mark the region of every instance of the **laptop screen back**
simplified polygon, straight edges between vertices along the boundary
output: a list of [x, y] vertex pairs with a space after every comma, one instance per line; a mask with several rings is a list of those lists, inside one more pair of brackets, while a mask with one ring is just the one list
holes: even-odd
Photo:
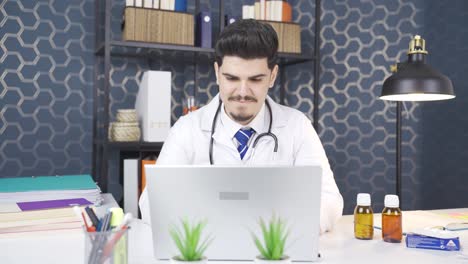
[[294, 261], [313, 261], [317, 259], [318, 252], [319, 226], [320, 216], [321, 168], [314, 166], [292, 167], [231, 167], [209, 166], [168, 166], [146, 165], [147, 181], [155, 257], [163, 261], [179, 254], [169, 234], [170, 225], [180, 226], [180, 220], [185, 218], [193, 222], [205, 219], [208, 223], [203, 233], [215, 238], [205, 253], [209, 260], [253, 260], [259, 253], [254, 244], [251, 232], [262, 238], [258, 222], [260, 217], [267, 221], [274, 215], [285, 220], [290, 231], [285, 251]]

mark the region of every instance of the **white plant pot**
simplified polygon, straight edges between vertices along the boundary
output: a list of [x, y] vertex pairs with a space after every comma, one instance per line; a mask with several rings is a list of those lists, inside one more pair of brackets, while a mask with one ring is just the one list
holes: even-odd
[[291, 264], [291, 258], [289, 256], [285, 256], [280, 260], [268, 260], [264, 259], [259, 256], [257, 256], [254, 261], [257, 264]]
[[171, 264], [206, 264], [207, 262], [207, 258], [205, 257], [198, 261], [183, 261], [178, 259], [177, 256], [176, 257], [172, 257], [170, 260]]

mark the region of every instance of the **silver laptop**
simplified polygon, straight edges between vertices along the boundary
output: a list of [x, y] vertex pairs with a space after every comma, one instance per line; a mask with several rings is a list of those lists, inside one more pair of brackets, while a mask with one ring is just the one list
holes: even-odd
[[252, 231], [262, 238], [258, 221], [260, 217], [268, 221], [274, 214], [286, 220], [290, 233], [285, 251], [294, 261], [315, 261], [318, 257], [321, 185], [322, 172], [319, 166], [288, 167], [231, 167], [209, 166], [168, 166], [146, 165], [146, 170], [155, 258], [159, 260], [166, 260], [179, 254], [169, 234], [169, 227], [174, 224], [180, 226], [180, 220], [186, 218], [192, 221], [207, 220], [204, 236], [209, 235], [215, 238], [205, 253], [209, 260], [237, 261], [252, 260], [259, 254], [254, 244], [251, 233]]

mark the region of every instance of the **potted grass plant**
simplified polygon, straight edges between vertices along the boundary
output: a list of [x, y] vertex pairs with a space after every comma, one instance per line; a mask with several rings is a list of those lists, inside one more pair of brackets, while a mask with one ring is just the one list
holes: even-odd
[[288, 238], [289, 232], [287, 229], [286, 224], [280, 217], [273, 216], [267, 223], [260, 217], [259, 224], [263, 239], [263, 244], [260, 238], [253, 233], [252, 234], [254, 242], [260, 254], [255, 258], [255, 262], [261, 264], [291, 264], [291, 260], [289, 256], [285, 255], [284, 251], [287, 238]]
[[207, 223], [206, 221], [201, 221], [191, 224], [186, 218], [181, 221], [181, 228], [174, 225], [169, 230], [171, 236], [180, 254], [171, 258], [171, 263], [176, 264], [185, 263], [189, 262], [192, 264], [202, 264], [207, 262], [207, 259], [204, 253], [208, 247], [212, 240], [209, 236], [202, 240], [202, 233]]

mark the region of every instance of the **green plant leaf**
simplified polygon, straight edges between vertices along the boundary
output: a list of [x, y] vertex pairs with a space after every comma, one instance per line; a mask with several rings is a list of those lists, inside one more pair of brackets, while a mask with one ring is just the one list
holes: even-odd
[[184, 258], [184, 254], [185, 248], [184, 249], [183, 239], [181, 235], [179, 230], [177, 228], [173, 227], [170, 231], [170, 234], [178, 249], [181, 254], [181, 258]]
[[262, 257], [266, 259], [268, 259], [268, 254], [266, 250], [263, 246], [261, 242], [258, 238], [258, 237], [253, 234], [252, 233], [254, 241], [254, 242]]
[[262, 244], [259, 238], [253, 233], [252, 234], [254, 242], [262, 257], [268, 260], [279, 260], [283, 257], [286, 241], [289, 235], [289, 231], [288, 231], [286, 226], [286, 222], [279, 217], [273, 215], [267, 224], [261, 217], [259, 220], [259, 224], [263, 236], [264, 244]]
[[202, 242], [201, 237], [203, 230], [206, 226], [207, 222], [205, 221], [201, 221], [197, 223], [191, 224], [186, 218], [181, 221], [182, 230], [174, 226], [170, 228], [170, 234], [180, 253], [181, 260], [186, 261], [196, 261], [201, 260], [205, 251], [209, 245], [211, 243], [212, 239], [208, 237]]

